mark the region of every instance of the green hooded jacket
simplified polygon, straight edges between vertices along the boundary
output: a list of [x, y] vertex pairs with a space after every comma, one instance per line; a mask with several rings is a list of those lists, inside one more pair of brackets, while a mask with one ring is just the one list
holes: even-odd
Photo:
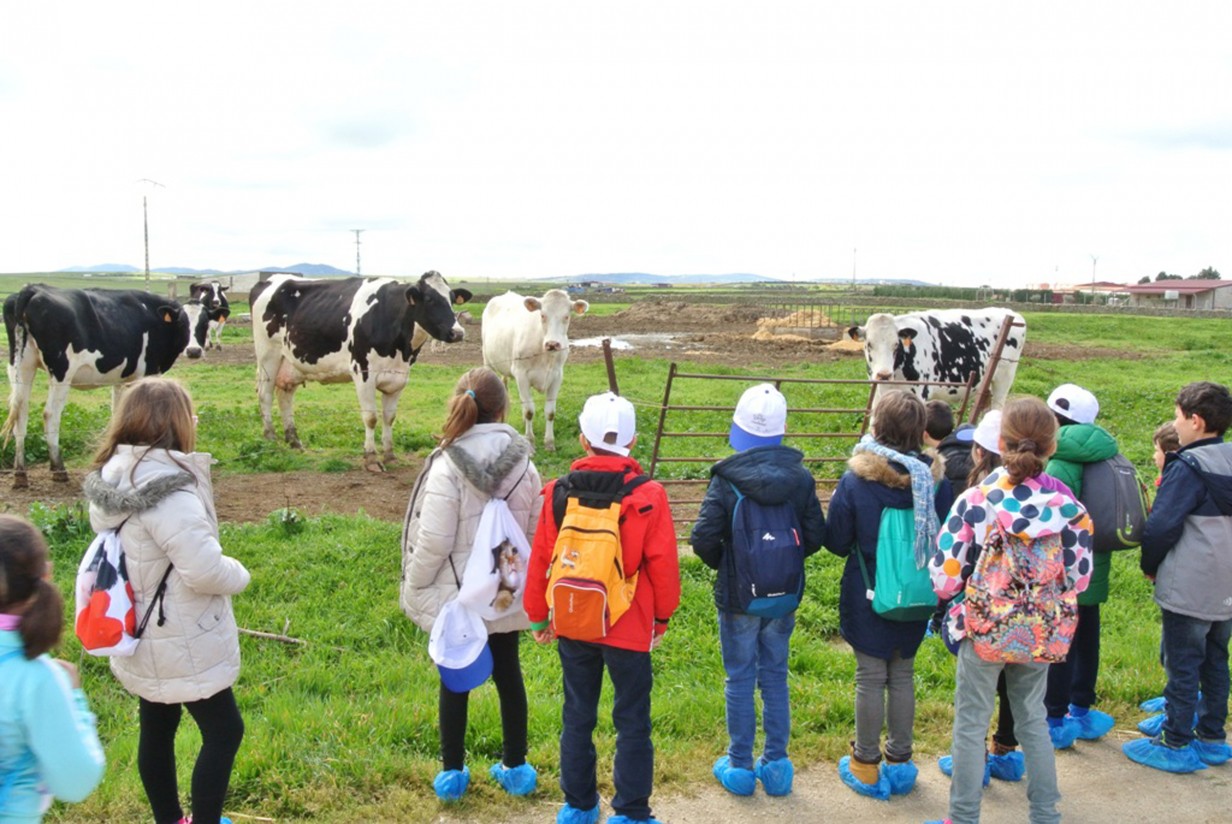
[[[1084, 465], [1113, 458], [1119, 450], [1114, 437], [1101, 427], [1094, 424], [1074, 424], [1062, 426], [1058, 429], [1057, 449], [1045, 468], [1046, 473], [1066, 483], [1081, 502], [1083, 494], [1082, 483]], [[1094, 563], [1089, 587], [1079, 595], [1078, 603], [1082, 606], [1096, 605], [1104, 602], [1108, 599], [1111, 562], [1111, 552], [1093, 553]]]

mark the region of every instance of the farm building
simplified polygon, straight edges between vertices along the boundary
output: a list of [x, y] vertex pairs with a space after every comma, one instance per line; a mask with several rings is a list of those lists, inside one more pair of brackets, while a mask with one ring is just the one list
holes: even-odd
[[1232, 282], [1213, 280], [1168, 280], [1123, 287], [1124, 291], [1130, 294], [1133, 306], [1197, 310], [1232, 310]]

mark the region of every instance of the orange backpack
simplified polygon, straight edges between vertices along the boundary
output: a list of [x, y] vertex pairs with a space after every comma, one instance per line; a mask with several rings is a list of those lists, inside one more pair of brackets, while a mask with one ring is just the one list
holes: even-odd
[[625, 484], [623, 472], [591, 472], [577, 471], [556, 481], [552, 508], [558, 525], [558, 534], [549, 568], [546, 599], [555, 633], [561, 637], [584, 641], [602, 640], [631, 606], [638, 581], [638, 570], [628, 574], [624, 568], [620, 532], [622, 499], [630, 492], [650, 479], [643, 474]]

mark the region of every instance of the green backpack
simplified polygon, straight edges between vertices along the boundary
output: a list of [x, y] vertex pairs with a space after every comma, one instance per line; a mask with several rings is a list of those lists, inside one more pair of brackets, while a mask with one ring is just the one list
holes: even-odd
[[862, 551], [855, 548], [867, 594], [875, 613], [889, 620], [908, 622], [928, 620], [935, 611], [938, 601], [933, 589], [927, 563], [922, 569], [916, 566], [914, 546], [915, 539], [914, 510], [907, 508], [887, 508], [882, 510], [876, 552], [876, 583], [871, 582]]

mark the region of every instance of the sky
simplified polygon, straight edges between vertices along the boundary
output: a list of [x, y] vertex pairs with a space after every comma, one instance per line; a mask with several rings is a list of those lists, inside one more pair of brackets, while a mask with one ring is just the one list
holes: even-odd
[[114, 262], [144, 267], [143, 205], [149, 220], [149, 266], [250, 270], [310, 261], [355, 271], [357, 236], [363, 275], [413, 276], [434, 268], [451, 280], [514, 279], [638, 271], [662, 275], [746, 272], [781, 278], [910, 278], [954, 286], [1133, 281], [1163, 271], [1189, 276], [1210, 265], [1232, 278], [1232, 3], [787, 1], [482, 2], [214, 0], [210, 2], [64, 2], [6, 4], [0, 40], [0, 272], [31, 272]]

